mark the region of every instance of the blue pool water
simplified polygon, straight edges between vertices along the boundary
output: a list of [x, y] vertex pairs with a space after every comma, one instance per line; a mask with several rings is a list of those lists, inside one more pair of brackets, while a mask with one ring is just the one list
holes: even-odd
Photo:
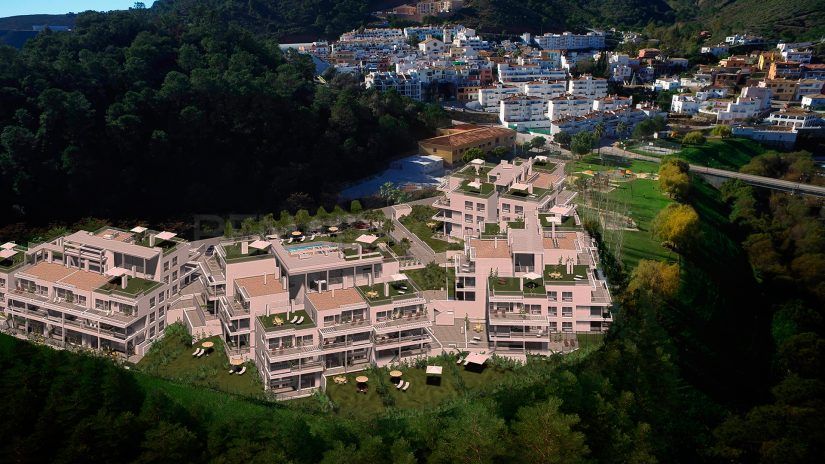
[[288, 247], [288, 251], [293, 252], [298, 252], [303, 251], [310, 250], [314, 248], [322, 248], [326, 246], [327, 245], [315, 243], [317, 244], [302, 244], [291, 246]]

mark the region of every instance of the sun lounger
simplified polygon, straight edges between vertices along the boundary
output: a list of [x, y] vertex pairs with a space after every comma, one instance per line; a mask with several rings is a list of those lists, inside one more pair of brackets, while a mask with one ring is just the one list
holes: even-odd
[[304, 316], [301, 316], [296, 322], [297, 326], [298, 325], [302, 324], [304, 320]]
[[204, 349], [200, 349], [198, 354], [197, 355], [198, 358], [202, 357], [206, 352], [206, 350]]
[[480, 341], [481, 341], [481, 338], [479, 336], [475, 336], [474, 335], [473, 340]]
[[410, 383], [408, 382], [406, 382], [404, 386], [402, 388], [403, 391], [407, 391], [408, 387], [409, 389]]
[[304, 242], [306, 240], [306, 236], [302, 236], [300, 240], [300, 242]]
[[234, 370], [231, 369], [227, 372], [230, 374], [234, 374]]
[[316, 238], [316, 234], [312, 234], [310, 238], [308, 239], [311, 241], [312, 241]]
[[458, 365], [460, 365], [463, 361], [464, 363], [464, 359], [463, 357], [459, 357], [456, 363]]
[[294, 240], [291, 236], [288, 241], [285, 243], [289, 244], [293, 243]]
[[294, 316], [290, 321], [291, 324], [295, 324], [298, 319], [298, 316]]
[[467, 360], [465, 359], [463, 363], [464, 367], [465, 366], [469, 365], [469, 360]]
[[196, 348], [194, 352], [192, 354], [193, 357], [197, 355], [200, 349], [198, 348]]
[[238, 375], [240, 375], [244, 374], [246, 370], [246, 366], [243, 366], [241, 370], [238, 373]]
[[405, 382], [402, 380], [403, 381], [399, 381], [398, 385], [397, 383], [396, 386], [397, 390], [401, 390], [402, 389]]

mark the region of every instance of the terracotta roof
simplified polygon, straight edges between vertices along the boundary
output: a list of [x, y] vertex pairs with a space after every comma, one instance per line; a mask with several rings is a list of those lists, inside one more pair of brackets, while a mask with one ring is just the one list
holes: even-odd
[[21, 272], [24, 274], [30, 275], [42, 280], [53, 283], [71, 285], [83, 291], [90, 291], [99, 287], [108, 282], [109, 277], [101, 274], [74, 268], [68, 268], [61, 264], [55, 263], [41, 262]]
[[354, 288], [342, 289], [333, 290], [317, 293], [308, 293], [306, 297], [318, 311], [330, 310], [338, 308], [342, 306], [360, 303], [365, 303], [359, 292]]
[[471, 239], [470, 246], [476, 248], [476, 256], [479, 258], [510, 258], [510, 247], [506, 239], [490, 240]]
[[465, 130], [459, 132], [426, 139], [419, 142], [425, 144], [442, 146], [457, 147], [475, 143], [483, 140], [501, 137], [509, 137], [515, 134], [513, 130], [500, 127], [481, 127], [477, 128]]
[[235, 281], [238, 287], [243, 287], [250, 297], [256, 297], [275, 294], [284, 292], [285, 290], [277, 277], [273, 274], [268, 274], [266, 277], [266, 283], [264, 283], [264, 276], [257, 276], [241, 278]]

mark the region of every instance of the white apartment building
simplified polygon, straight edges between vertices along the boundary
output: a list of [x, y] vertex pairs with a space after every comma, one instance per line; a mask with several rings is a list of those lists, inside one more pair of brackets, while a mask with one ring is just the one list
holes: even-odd
[[545, 100], [549, 100], [556, 97], [565, 95], [567, 85], [565, 80], [551, 81], [541, 80], [543, 81], [535, 81], [524, 83], [522, 91], [528, 96], [541, 98]]
[[421, 53], [429, 56], [442, 54], [446, 51], [444, 42], [436, 38], [430, 37], [426, 38], [418, 44], [418, 48]]
[[550, 123], [546, 113], [546, 103], [544, 99], [537, 97], [532, 97], [524, 95], [514, 95], [500, 101], [500, 105], [499, 118], [502, 125], [506, 127], [514, 127], [530, 129], [545, 129], [550, 127]]
[[393, 28], [369, 28], [361, 30], [355, 30], [342, 34], [339, 39], [340, 42], [355, 41], [367, 39], [370, 40], [376, 39], [381, 40], [386, 40], [403, 41], [404, 37], [404, 33], [401, 29]]
[[497, 67], [499, 83], [509, 83], [528, 82], [540, 80], [565, 80], [568, 74], [563, 70], [558, 70], [543, 68], [536, 64], [526, 64], [522, 65], [505, 63], [499, 63]]
[[813, 79], [800, 79], [798, 83], [795, 96], [795, 100], [801, 101], [804, 96], [811, 95], [818, 95], [822, 94], [823, 90], [823, 85], [825, 85], [825, 81]]
[[760, 103], [760, 110], [768, 110], [771, 105], [771, 100], [772, 94], [771, 89], [755, 86], [743, 87], [740, 93], [740, 96], [745, 98], [758, 99]]
[[727, 102], [726, 106], [715, 111], [717, 118], [717, 123], [728, 125], [745, 121], [750, 118], [758, 116], [761, 111], [761, 100], [757, 99], [741, 97], [737, 97], [735, 102], [731, 101]]
[[825, 108], [825, 94], [809, 94], [802, 97], [801, 102], [801, 107], [807, 109], [820, 109]]
[[593, 100], [592, 111], [614, 111], [625, 108], [630, 108], [632, 105], [632, 98], [615, 95]]
[[787, 49], [780, 51], [784, 61], [790, 61], [800, 63], [810, 63], [813, 55], [813, 52], [810, 50]]
[[547, 104], [547, 117], [551, 122], [561, 118], [569, 116], [583, 116], [593, 110], [593, 100], [583, 97], [565, 95], [550, 99]]
[[485, 111], [494, 112], [500, 112], [500, 101], [504, 99], [521, 93], [521, 88], [516, 85], [512, 85], [494, 84], [493, 86], [485, 88], [479, 89], [478, 94], [478, 102]]
[[600, 78], [595, 78], [589, 74], [576, 79], [571, 79], [568, 84], [568, 93], [572, 95], [586, 97], [591, 99], [607, 97], [608, 84], [606, 79]]
[[698, 113], [700, 106], [704, 100], [693, 94], [678, 94], [673, 96], [672, 95], [670, 113], [692, 115]]
[[792, 127], [796, 129], [820, 126], [822, 122], [818, 114], [807, 110], [795, 108], [785, 108], [771, 113], [767, 119], [768, 122], [777, 126]]
[[676, 77], [672, 78], [659, 78], [654, 81], [652, 87], [654, 91], [665, 91], [678, 90], [680, 87], [680, 82], [679, 78]]
[[394, 72], [372, 72], [367, 75], [365, 79], [365, 84], [366, 88], [375, 88], [380, 91], [386, 91], [393, 89], [401, 95], [420, 101], [422, 98], [422, 87], [417, 73], [401, 74]]
[[566, 50], [601, 49], [605, 47], [605, 35], [601, 32], [589, 32], [586, 34], [574, 34], [570, 32], [564, 32], [561, 34], [556, 34], [546, 33], [540, 36], [536, 36], [534, 39], [537, 45], [543, 49]]

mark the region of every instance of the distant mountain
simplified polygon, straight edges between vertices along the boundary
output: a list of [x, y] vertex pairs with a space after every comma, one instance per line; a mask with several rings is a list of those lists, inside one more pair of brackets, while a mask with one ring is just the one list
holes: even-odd
[[[593, 27], [643, 28], [649, 25], [659, 27], [681, 24], [712, 31], [717, 36], [732, 32], [752, 32], [775, 38], [818, 38], [825, 34], [825, 0], [720, 0], [466, 0], [463, 8], [445, 20], [464, 23], [485, 32], [502, 32], [506, 33], [580, 31]], [[342, 32], [367, 24], [375, 20], [370, 13], [396, 3], [385, 0], [158, 0], [153, 8], [159, 11], [181, 14], [211, 14], [241, 24], [259, 33], [271, 35], [283, 40], [307, 40], [318, 37], [335, 38]]]
[[61, 15], [50, 15], [42, 14], [15, 16], [0, 18], [0, 30], [19, 31], [31, 31], [33, 26], [49, 25], [56, 26], [66, 26], [73, 27], [75, 22], [76, 15], [73, 13]]

